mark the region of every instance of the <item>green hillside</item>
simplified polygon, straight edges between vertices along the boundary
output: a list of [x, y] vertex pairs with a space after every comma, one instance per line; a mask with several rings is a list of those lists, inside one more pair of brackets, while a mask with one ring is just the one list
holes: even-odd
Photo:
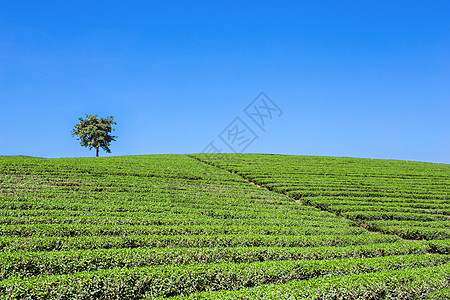
[[450, 165], [402, 161], [325, 157], [249, 154], [196, 154], [192, 155], [162, 155], [48, 159], [0, 156], [0, 299], [148, 299], [169, 297], [199, 299], [367, 299], [391, 298], [408, 299], [441, 298], [446, 296], [450, 282]]

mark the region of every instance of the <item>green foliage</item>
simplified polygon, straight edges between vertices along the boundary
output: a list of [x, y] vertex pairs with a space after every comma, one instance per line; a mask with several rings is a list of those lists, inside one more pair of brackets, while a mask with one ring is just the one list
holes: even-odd
[[264, 246], [254, 247], [228, 247], [154, 248], [121, 248], [81, 250], [30, 252], [5, 252], [0, 255], [1, 264], [0, 269], [0, 280], [10, 277], [27, 277], [45, 274], [67, 274], [82, 271], [93, 271], [103, 269], [141, 267], [147, 266], [180, 264], [187, 265], [205, 263], [211, 264], [224, 263], [248, 263], [266, 261], [309, 260], [339, 259], [346, 258], [365, 258], [398, 255], [437, 253], [442, 254], [450, 254], [450, 248], [446, 245], [421, 242], [395, 242], [380, 244], [369, 244], [341, 247], [268, 247]]
[[329, 246], [340, 247], [344, 246], [394, 242], [402, 239], [395, 235], [376, 235], [370, 234], [348, 235], [327, 235], [299, 236], [281, 235], [277, 236], [254, 234], [241, 234], [237, 235], [229, 234], [221, 235], [127, 235], [111, 236], [107, 235], [93, 236], [58, 237], [58, 236], [41, 237], [37, 236], [27, 237], [0, 237], [0, 250], [6, 252], [23, 250], [30, 251], [46, 251], [80, 249], [111, 248], [127, 248], [150, 247], [154, 248], [171, 247], [254, 247], [259, 246], [282, 247], [309, 247], [313, 246], [318, 247]]
[[275, 236], [280, 235], [294, 235], [298, 236], [317, 235], [349, 235], [368, 234], [367, 230], [360, 227], [333, 228], [307, 227], [259, 226], [243, 226], [231, 225], [226, 227], [218, 225], [181, 225], [113, 225], [69, 224], [29, 224], [25, 225], [0, 225], [0, 236], [19, 236], [23, 237], [32, 236], [93, 236], [97, 235], [110, 236], [149, 235], [172, 235], [176, 236], [185, 235], [206, 235], [229, 234], [256, 234], [271, 235]]
[[437, 299], [446, 293], [449, 285], [450, 223], [449, 166], [409, 162], [339, 158], [245, 154], [226, 154], [216, 155], [198, 154], [205, 163], [186, 155], [166, 155], [47, 159], [0, 157], [0, 299], [138, 299], [177, 295], [181, 298], [203, 299], [396, 299], [425, 298], [432, 295]]
[[96, 156], [99, 157], [98, 153], [99, 147], [109, 153], [111, 152], [109, 148], [111, 142], [116, 140], [117, 136], [109, 135], [114, 129], [111, 127], [117, 123], [113, 121], [113, 115], [106, 118], [100, 118], [96, 115], [90, 115], [86, 114], [86, 119], [79, 118], [79, 123], [75, 125], [75, 127], [72, 132], [72, 136], [77, 136], [80, 141], [81, 146], [90, 148], [88, 150], [96, 149]]
[[0, 281], [0, 294], [10, 294], [11, 299], [20, 299], [25, 296], [30, 297], [36, 296], [42, 293], [47, 297], [56, 298], [64, 298], [68, 297], [83, 298], [86, 293], [95, 293], [96, 298], [108, 299], [118, 295], [120, 299], [129, 299], [135, 297], [166, 297], [203, 291], [226, 290], [234, 290], [245, 287], [276, 283], [283, 283], [294, 280], [304, 280], [320, 277], [342, 276], [348, 274], [370, 273], [409, 268], [418, 268], [443, 265], [450, 261], [450, 256], [438, 255], [412, 255], [408, 256], [395, 256], [378, 258], [325, 260], [275, 261], [234, 264], [227, 263], [213, 264], [183, 265], [165, 265], [141, 268], [127, 268], [75, 273], [70, 276], [64, 275], [56, 275], [33, 277], [23, 279], [13, 278]]
[[[236, 291], [217, 291], [194, 293], [186, 297], [182, 296], [171, 298], [174, 299], [323, 299], [323, 300], [346, 299], [423, 299], [430, 295], [430, 299], [446, 299], [448, 288], [450, 284], [450, 264], [448, 263], [441, 266], [378, 272], [365, 274], [356, 274], [334, 277], [327, 277], [308, 280], [297, 280], [291, 281], [285, 284], [271, 284], [263, 285], [252, 288], [246, 288]], [[146, 299], [151, 299], [151, 296]]]
[[248, 155], [236, 154], [202, 154], [195, 157], [205, 162], [241, 175], [244, 178], [275, 192], [287, 195], [301, 203], [327, 211], [353, 221], [368, 230], [397, 235], [406, 239], [422, 239], [429, 240], [450, 238], [450, 165], [386, 160], [375, 160], [348, 158], [268, 155], [252, 154]]
[[438, 290], [437, 290], [434, 292], [429, 294], [426, 299], [431, 300], [437, 300], [450, 299], [450, 288], [443, 288]]

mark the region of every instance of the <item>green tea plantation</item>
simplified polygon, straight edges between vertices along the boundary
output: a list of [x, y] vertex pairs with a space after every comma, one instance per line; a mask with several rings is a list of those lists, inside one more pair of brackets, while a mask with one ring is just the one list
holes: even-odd
[[0, 299], [445, 299], [450, 299], [450, 165], [404, 161], [349, 158], [257, 154], [193, 154], [189, 155], [152, 155], [91, 158], [39, 158], [20, 156], [0, 156]]

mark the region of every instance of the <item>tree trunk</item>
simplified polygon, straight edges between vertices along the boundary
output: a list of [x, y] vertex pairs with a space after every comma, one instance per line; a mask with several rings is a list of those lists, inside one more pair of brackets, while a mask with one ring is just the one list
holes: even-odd
[[99, 157], [99, 147], [96, 147], [96, 157]]

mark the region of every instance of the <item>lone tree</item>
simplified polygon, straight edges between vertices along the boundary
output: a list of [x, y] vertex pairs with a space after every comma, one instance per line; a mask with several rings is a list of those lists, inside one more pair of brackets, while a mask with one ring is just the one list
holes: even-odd
[[90, 115], [86, 114], [86, 119], [79, 118], [79, 123], [75, 125], [75, 127], [72, 132], [72, 136], [77, 136], [80, 141], [81, 146], [85, 147], [89, 147], [89, 151], [90, 150], [95, 147], [96, 151], [96, 157], [99, 157], [99, 148], [104, 149], [107, 153], [111, 152], [109, 148], [111, 141], [115, 141], [116, 136], [109, 135], [113, 130], [112, 125], [117, 123], [113, 121], [113, 115], [106, 118], [100, 118], [96, 115]]

